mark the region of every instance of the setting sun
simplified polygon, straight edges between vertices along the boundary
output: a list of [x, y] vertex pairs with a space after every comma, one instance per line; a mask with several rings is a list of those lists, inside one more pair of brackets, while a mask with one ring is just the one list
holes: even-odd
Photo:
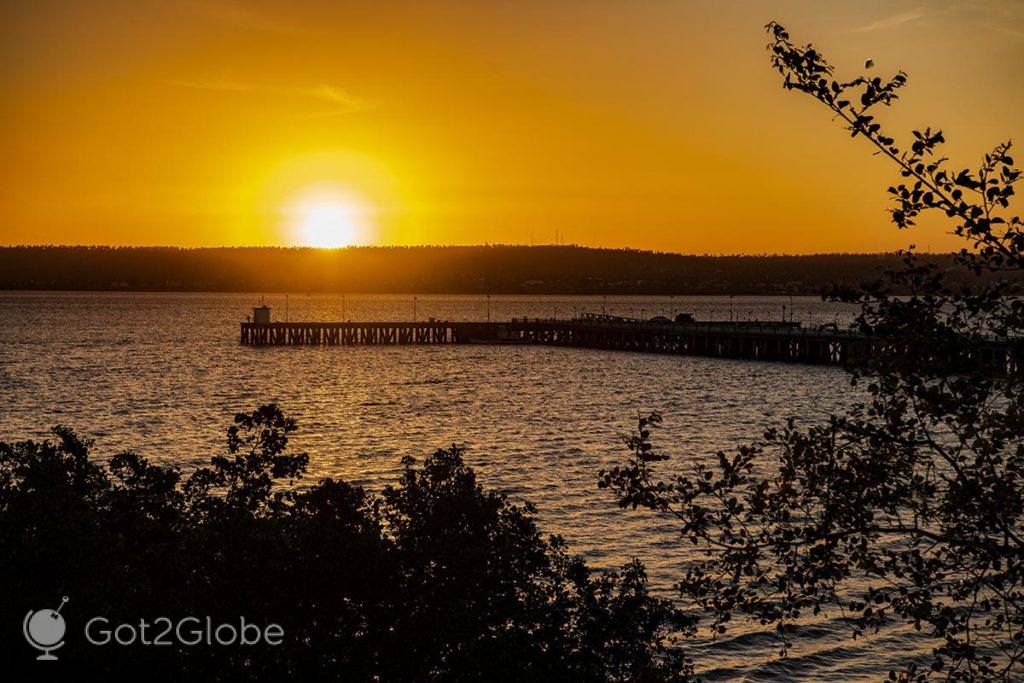
[[294, 242], [303, 246], [327, 248], [337, 248], [358, 244], [366, 239], [366, 206], [355, 197], [338, 191], [319, 191], [306, 193], [292, 202], [287, 212], [288, 216], [289, 231]]

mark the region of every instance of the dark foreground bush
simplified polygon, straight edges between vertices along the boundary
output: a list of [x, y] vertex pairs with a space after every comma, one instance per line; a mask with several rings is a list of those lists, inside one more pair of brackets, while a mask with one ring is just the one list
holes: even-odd
[[[304, 473], [309, 456], [284, 452], [295, 423], [270, 405], [237, 417], [228, 434], [228, 453], [184, 478], [177, 469], [152, 465], [131, 451], [102, 464], [89, 459], [91, 445], [66, 428], [55, 428], [56, 441], [0, 443], [0, 578], [3, 590], [0, 648], [6, 669], [40, 673], [48, 666], [77, 672], [144, 673], [148, 679], [353, 680], [573, 680], [596, 681], [676, 680], [687, 671], [682, 655], [669, 641], [669, 634], [689, 624], [668, 602], [649, 596], [642, 566], [631, 563], [620, 572], [595, 575], [556, 538], [544, 541], [534, 524], [531, 506], [513, 506], [504, 496], [481, 489], [457, 446], [438, 451], [418, 468], [408, 459], [401, 480], [378, 495], [330, 478], [302, 491], [276, 484], [293, 482]], [[83, 629], [93, 616], [133, 625], [163, 617], [176, 621], [188, 615], [221, 623], [280, 624], [284, 633], [281, 645], [91, 645]], [[66, 641], [55, 662], [37, 662], [21, 631], [27, 611], [57, 607], [65, 594]]]

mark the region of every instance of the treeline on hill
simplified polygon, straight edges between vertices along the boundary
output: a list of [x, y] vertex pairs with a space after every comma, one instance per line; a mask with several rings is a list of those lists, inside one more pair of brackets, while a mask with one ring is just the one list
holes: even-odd
[[[898, 266], [898, 254], [829, 254], [798, 256], [722, 256], [686, 255], [625, 249], [601, 249], [573, 246], [498, 246], [357, 247], [337, 250], [302, 248], [223, 248], [189, 249], [161, 247], [0, 247], [0, 289], [295, 292], [427, 293], [678, 294], [816, 294], [834, 284], [856, 283], [876, 278], [882, 270]], [[947, 262], [948, 255], [923, 256], [928, 261]]]

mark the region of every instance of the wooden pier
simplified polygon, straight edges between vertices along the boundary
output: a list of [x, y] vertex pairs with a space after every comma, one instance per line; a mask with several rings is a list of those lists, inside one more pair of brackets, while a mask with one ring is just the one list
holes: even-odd
[[[405, 322], [246, 322], [241, 324], [241, 344], [252, 346], [345, 346], [478, 344], [540, 345], [675, 355], [689, 355], [750, 360], [835, 365], [860, 364], [875, 354], [886, 352], [884, 345], [850, 331], [827, 327], [804, 328], [795, 323], [641, 321], [607, 316], [587, 316], [573, 319], [515, 319], [505, 322], [463, 322], [441, 321]], [[1012, 371], [1021, 367], [1018, 351], [994, 342], [974, 350], [981, 362]]]

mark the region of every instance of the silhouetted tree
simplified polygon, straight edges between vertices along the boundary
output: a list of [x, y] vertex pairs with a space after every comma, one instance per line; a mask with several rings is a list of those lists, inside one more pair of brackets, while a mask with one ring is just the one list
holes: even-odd
[[[686, 474], [659, 479], [655, 469], [666, 457], [652, 447], [651, 430], [662, 422], [658, 414], [639, 420], [639, 431], [626, 440], [633, 454], [627, 465], [602, 473], [600, 484], [617, 492], [622, 507], [647, 507], [677, 516], [682, 534], [703, 553], [678, 584], [683, 594], [705, 610], [715, 631], [722, 634], [733, 615], [744, 615], [776, 628], [783, 639], [795, 619], [826, 610], [851, 617], [857, 635], [897, 619], [936, 639], [931, 667], [911, 666], [889, 677], [916, 680], [936, 674], [955, 680], [1020, 680], [1024, 675], [1024, 379], [1020, 366], [1024, 302], [1009, 295], [1003, 274], [1019, 275], [1024, 261], [1022, 219], [1005, 213], [1020, 176], [1005, 142], [984, 156], [979, 169], [952, 170], [938, 151], [944, 140], [941, 130], [914, 131], [909, 150], [898, 146], [875, 118], [877, 107], [891, 105], [908, 79], [902, 72], [887, 80], [866, 75], [842, 82], [814, 46], [797, 46], [780, 24], [768, 24], [772, 65], [784, 76], [784, 88], [804, 92], [824, 103], [855, 137], [861, 137], [898, 166], [902, 180], [888, 190], [896, 201], [890, 217], [902, 229], [928, 211], [944, 214], [965, 242], [949, 273], [907, 252], [903, 266], [857, 291], [835, 290], [829, 297], [862, 305], [856, 328], [876, 339], [880, 352], [854, 374], [854, 382], [866, 385], [867, 400], [815, 427], [798, 427], [795, 422], [767, 430], [762, 440], [698, 465]], [[1004, 367], [995, 372], [980, 359], [984, 343], [992, 339], [1012, 348]]]
[[[71, 597], [62, 613], [72, 626], [57, 663], [76, 675], [125, 675], [152, 680], [497, 680], [667, 681], [684, 679], [691, 668], [671, 640], [692, 626], [668, 601], [649, 596], [643, 567], [634, 562], [618, 572], [595, 574], [556, 537], [544, 540], [533, 523], [533, 509], [481, 488], [458, 447], [439, 450], [419, 467], [408, 458], [400, 481], [378, 495], [330, 478], [303, 489], [296, 486], [310, 459], [285, 448], [296, 424], [272, 404], [238, 416], [228, 432], [227, 451], [185, 477], [177, 468], [156, 466], [130, 451], [100, 463], [89, 456], [93, 444], [58, 426], [54, 441], [0, 443], [0, 579], [5, 595], [0, 614], [4, 668], [14, 679], [20, 668], [38, 677], [40, 669], [19, 631], [25, 612]], [[285, 637], [279, 646], [93, 646], [81, 636], [85, 621], [100, 615], [112, 624], [211, 616], [213, 623], [280, 623]]]

